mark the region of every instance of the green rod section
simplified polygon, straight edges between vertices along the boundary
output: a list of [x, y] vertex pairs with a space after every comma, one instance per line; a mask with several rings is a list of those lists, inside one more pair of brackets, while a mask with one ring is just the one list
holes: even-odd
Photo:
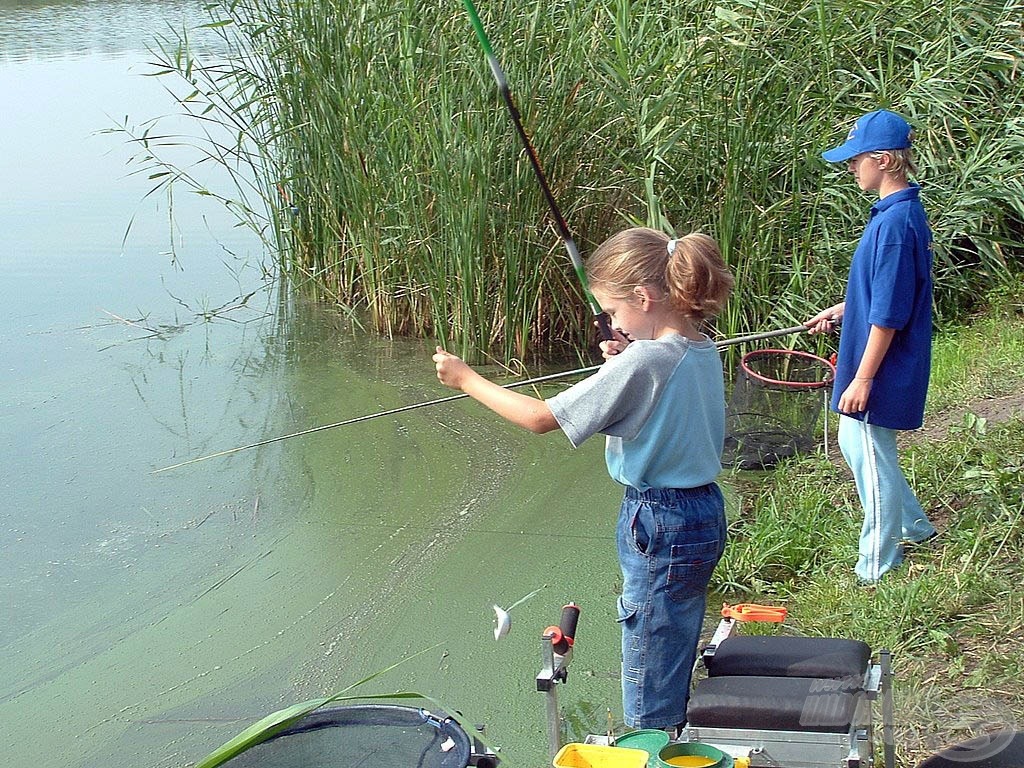
[[495, 58], [488, 38], [480, 20], [472, 0], [462, 0], [470, 17], [471, 23], [476, 33], [482, 47], [485, 53], [488, 58]]
[[589, 288], [582, 258], [551, 190], [534, 147], [523, 126], [520, 113], [511, 95], [506, 76], [492, 49], [472, 0], [462, 0], [471, 22], [484, 52], [498, 88], [528, 157], [555, 223], [556, 227], [570, 258], [585, 299], [598, 323], [602, 337], [609, 340], [614, 337], [607, 318]]

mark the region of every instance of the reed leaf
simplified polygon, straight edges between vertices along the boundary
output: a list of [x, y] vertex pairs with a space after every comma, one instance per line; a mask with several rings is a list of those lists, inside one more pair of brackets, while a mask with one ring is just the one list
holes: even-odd
[[400, 693], [369, 695], [347, 695], [341, 693], [328, 697], [301, 702], [270, 714], [247, 728], [198, 762], [194, 768], [217, 768], [246, 751], [272, 738], [317, 710], [332, 703], [373, 700], [401, 700], [416, 699], [439, 704], [430, 697], [414, 692], [402, 692]]

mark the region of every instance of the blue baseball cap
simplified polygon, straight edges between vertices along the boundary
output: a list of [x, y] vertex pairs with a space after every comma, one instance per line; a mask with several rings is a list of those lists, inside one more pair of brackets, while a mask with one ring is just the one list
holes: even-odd
[[835, 163], [844, 162], [864, 152], [901, 149], [905, 149], [911, 146], [911, 126], [899, 114], [886, 110], [879, 110], [866, 114], [857, 120], [843, 144], [833, 149], [823, 152], [822, 156], [826, 161]]

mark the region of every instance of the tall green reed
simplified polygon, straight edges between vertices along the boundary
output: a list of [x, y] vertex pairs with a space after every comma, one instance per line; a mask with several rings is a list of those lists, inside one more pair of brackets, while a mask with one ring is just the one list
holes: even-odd
[[[935, 226], [937, 294], [942, 317], [954, 317], [977, 294], [1018, 274], [1024, 219], [1024, 181], [1018, 160], [1024, 133], [1021, 109], [1021, 0], [981, 0], [970, 7], [910, 0], [884, 4], [814, 0], [745, 0], [535, 2], [496, 1], [479, 9], [554, 190], [584, 255], [616, 229], [638, 222], [678, 233], [702, 229], [717, 238], [738, 279], [735, 295], [715, 328], [722, 336], [792, 324], [841, 296], [848, 259], [870, 204], [841, 169], [826, 167], [818, 153], [839, 141], [856, 115], [881, 105], [902, 111], [916, 124], [926, 203]], [[504, 361], [583, 352], [593, 333], [584, 303], [461, 6], [403, 0], [383, 6], [353, 0], [342, 8], [318, 1], [239, 0], [213, 6], [216, 26], [238, 53], [227, 66], [205, 66], [189, 54], [166, 55], [165, 68], [197, 84], [189, 103], [210, 105], [203, 117], [237, 125], [238, 147], [224, 154], [256, 158], [267, 232], [276, 237], [287, 271], [382, 333], [431, 335], [471, 358], [489, 355]]]

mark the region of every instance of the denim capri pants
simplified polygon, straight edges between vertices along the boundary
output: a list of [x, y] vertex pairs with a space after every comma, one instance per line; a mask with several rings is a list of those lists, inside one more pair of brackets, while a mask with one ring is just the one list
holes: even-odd
[[618, 602], [618, 620], [622, 628], [622, 683], [625, 725], [636, 728], [668, 728], [685, 722], [690, 683], [706, 607], [706, 591], [713, 571], [723, 553], [727, 535], [723, 496], [718, 486], [714, 483], [691, 489], [651, 489], [643, 492], [627, 486], [617, 525], [617, 545], [624, 586]]

